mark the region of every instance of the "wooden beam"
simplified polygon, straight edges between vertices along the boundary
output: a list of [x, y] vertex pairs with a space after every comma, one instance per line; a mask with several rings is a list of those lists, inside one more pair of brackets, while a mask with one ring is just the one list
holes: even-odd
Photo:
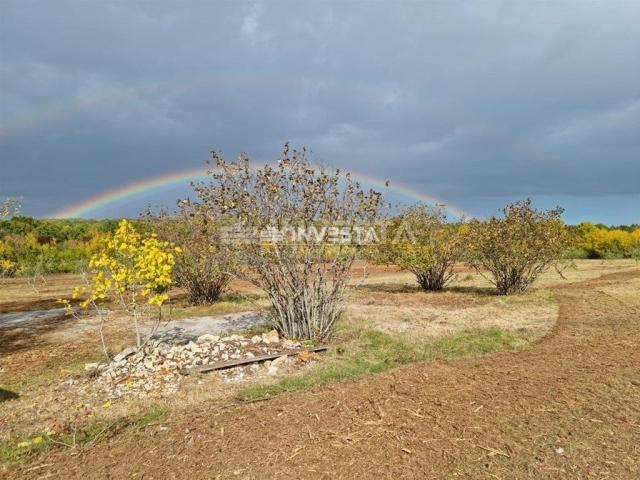
[[211, 371], [232, 368], [238, 366], [261, 362], [278, 358], [287, 355], [287, 356], [296, 355], [302, 352], [320, 352], [325, 351], [329, 348], [326, 346], [319, 346], [308, 349], [303, 349], [292, 351], [287, 351], [271, 354], [262, 355], [249, 358], [244, 358], [228, 360], [206, 365], [197, 366], [181, 369], [180, 373], [187, 375], [193, 373], [205, 373]]

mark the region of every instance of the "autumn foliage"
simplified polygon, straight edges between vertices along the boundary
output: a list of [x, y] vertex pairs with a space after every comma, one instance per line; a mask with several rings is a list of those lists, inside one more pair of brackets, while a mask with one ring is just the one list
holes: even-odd
[[[264, 291], [271, 302], [271, 311], [273, 322], [280, 334], [288, 338], [311, 339], [325, 339], [331, 336], [342, 309], [341, 300], [357, 250], [351, 242], [327, 242], [322, 234], [373, 222], [377, 218], [381, 203], [380, 193], [365, 190], [344, 171], [319, 169], [310, 163], [304, 151], [290, 150], [286, 144], [276, 165], [253, 168], [246, 156], [240, 156], [236, 161], [228, 162], [218, 152], [213, 152], [213, 167], [209, 182], [197, 185], [198, 203], [193, 205], [202, 217], [230, 229], [227, 241], [220, 244], [235, 260], [234, 274], [250, 282]], [[297, 231], [315, 232], [295, 237]]]
[[179, 201], [180, 210], [177, 214], [171, 215], [165, 212], [153, 213], [148, 211], [144, 218], [146, 224], [163, 239], [181, 247], [182, 253], [176, 257], [173, 272], [174, 285], [185, 290], [189, 302], [193, 305], [204, 305], [216, 302], [228, 287], [234, 267], [234, 257], [221, 247], [219, 239], [220, 229], [218, 224], [211, 221], [187, 201]]
[[385, 231], [385, 235], [381, 242], [368, 250], [374, 252], [371, 256], [376, 263], [394, 264], [414, 274], [419, 285], [425, 290], [442, 290], [454, 276], [453, 269], [456, 262], [460, 260], [464, 244], [460, 229], [460, 225], [447, 223], [445, 212], [440, 208], [431, 208], [421, 203], [405, 209], [397, 216], [391, 219]]
[[582, 222], [574, 231], [574, 246], [576, 254], [590, 258], [636, 258], [640, 257], [640, 228], [624, 230], [619, 228], [607, 228], [603, 226], [598, 226], [588, 222]]
[[486, 221], [474, 220], [469, 223], [465, 252], [467, 262], [490, 280], [496, 287], [500, 294], [506, 295], [525, 292], [540, 274], [552, 267], [559, 268], [561, 260], [570, 246], [570, 236], [561, 218], [563, 209], [559, 207], [544, 211], [533, 208], [531, 199], [504, 206], [501, 217], [492, 217]]
[[175, 263], [175, 254], [180, 254], [180, 249], [165, 241], [158, 240], [157, 234], [141, 235], [128, 220], [122, 220], [115, 233], [104, 237], [98, 250], [90, 259], [87, 285], [76, 288], [72, 295], [73, 300], [85, 295], [85, 298], [79, 305], [85, 307], [92, 305], [100, 312], [98, 304], [109, 301], [132, 319], [136, 335], [136, 343], [139, 348], [142, 344], [141, 322], [149, 317], [160, 318], [161, 307], [168, 299], [167, 289], [173, 284], [172, 274]]

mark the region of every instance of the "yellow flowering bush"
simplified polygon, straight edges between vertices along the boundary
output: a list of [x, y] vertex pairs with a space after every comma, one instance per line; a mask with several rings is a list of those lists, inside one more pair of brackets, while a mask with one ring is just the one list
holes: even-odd
[[172, 284], [172, 273], [175, 263], [175, 254], [180, 253], [180, 249], [169, 242], [159, 240], [155, 233], [145, 236], [141, 235], [129, 221], [122, 220], [114, 234], [103, 237], [89, 261], [89, 274], [87, 285], [75, 288], [71, 298], [76, 299], [85, 294], [87, 298], [80, 303], [81, 308], [94, 305], [98, 311], [97, 304], [109, 300], [121, 307], [124, 312], [133, 319], [138, 347], [142, 345], [140, 329], [140, 321], [153, 312], [159, 321], [162, 306], [169, 298], [166, 292]]
[[627, 231], [615, 228], [607, 228], [595, 225], [589, 222], [582, 222], [575, 230], [575, 235], [574, 244], [577, 249], [583, 252], [587, 258], [631, 258], [640, 256], [640, 229], [637, 228], [631, 231]]
[[5, 276], [12, 277], [16, 272], [18, 268], [18, 264], [14, 261], [13, 256], [13, 252], [9, 245], [8, 245], [0, 239], [0, 278]]

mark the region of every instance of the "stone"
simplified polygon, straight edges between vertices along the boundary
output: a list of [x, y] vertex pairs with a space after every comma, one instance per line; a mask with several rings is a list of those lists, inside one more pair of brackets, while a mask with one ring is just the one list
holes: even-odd
[[210, 334], [203, 334], [197, 338], [196, 343], [200, 344], [207, 343], [214, 343], [219, 341], [221, 337]]
[[280, 355], [275, 360], [244, 367], [235, 367], [220, 373], [226, 381], [235, 382], [254, 374], [277, 375], [295, 361], [282, 353], [282, 347], [291, 350], [291, 342], [281, 340], [275, 329], [262, 335], [255, 335], [250, 338], [237, 335], [230, 335], [221, 339], [217, 335], [205, 334], [191, 340], [178, 340], [169, 338], [159, 341], [151, 341], [142, 349], [129, 348], [124, 350], [108, 364], [86, 366], [87, 370], [95, 368], [95, 373], [90, 376], [99, 388], [111, 398], [117, 398], [125, 395], [142, 398], [151, 395], [177, 392], [183, 376], [180, 372], [182, 368], [241, 358], [251, 359], [263, 353]]
[[264, 334], [263, 333], [262, 338], [263, 342], [268, 344], [271, 343], [278, 343], [280, 339], [278, 334], [276, 330], [274, 329]]
[[98, 368], [98, 363], [86, 363], [84, 367], [85, 371], [90, 371], [97, 370]]
[[276, 367], [280, 367], [285, 364], [288, 360], [289, 357], [286, 355], [284, 355], [277, 358], [272, 361], [271, 365]]
[[113, 361], [117, 363], [136, 353], [137, 349], [136, 347], [128, 347], [123, 350], [113, 358]]

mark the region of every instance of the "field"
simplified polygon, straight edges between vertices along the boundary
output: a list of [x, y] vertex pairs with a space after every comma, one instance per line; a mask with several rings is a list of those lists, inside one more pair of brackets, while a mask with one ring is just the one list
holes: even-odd
[[[188, 376], [175, 394], [108, 400], [85, 386], [84, 363], [101, 360], [96, 318], [90, 315], [79, 318], [60, 315], [49, 320], [2, 328], [0, 383], [5, 398], [0, 405], [2, 469], [13, 478], [53, 475], [72, 477], [131, 475], [159, 478], [207, 471], [217, 478], [323, 478], [472, 477], [476, 478], [559, 477], [633, 478], [639, 474], [640, 407], [638, 338], [640, 271], [636, 262], [623, 260], [578, 260], [562, 279], [555, 273], [546, 274], [526, 295], [497, 296], [482, 277], [460, 266], [456, 279], [445, 292], [429, 293], [419, 290], [410, 275], [393, 268], [374, 268], [365, 279], [358, 265], [347, 293], [347, 308], [327, 352], [276, 376], [259, 373], [245, 380], [229, 382], [216, 372]], [[71, 275], [55, 275], [34, 282], [24, 278], [1, 280], [0, 313], [55, 308], [79, 279]], [[268, 303], [258, 292], [238, 282], [223, 301], [211, 307], [187, 307], [181, 291], [172, 291], [171, 324], [180, 325], [187, 318], [224, 315], [265, 309]], [[112, 319], [106, 332], [115, 350], [131, 345], [132, 337], [123, 319]]]

